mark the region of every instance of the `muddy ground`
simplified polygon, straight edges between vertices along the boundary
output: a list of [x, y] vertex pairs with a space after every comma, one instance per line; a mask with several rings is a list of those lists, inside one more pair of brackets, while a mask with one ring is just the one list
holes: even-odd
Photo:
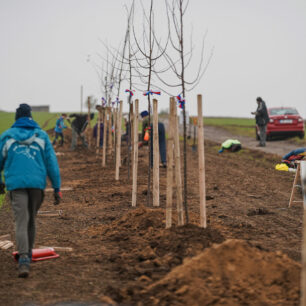
[[[30, 277], [26, 279], [17, 279], [17, 266], [11, 255], [13, 249], [0, 251], [0, 305], [51, 305], [72, 302], [81, 302], [106, 305], [114, 304], [129, 305], [297, 305], [299, 301], [299, 282], [301, 242], [302, 203], [294, 203], [293, 208], [287, 209], [294, 173], [274, 171], [274, 165], [279, 162], [279, 156], [245, 149], [237, 153], [217, 154], [219, 144], [206, 140], [205, 144], [208, 229], [199, 228], [198, 166], [196, 153], [188, 147], [188, 202], [191, 224], [166, 230], [165, 225], [166, 179], [166, 169], [160, 167], [160, 208], [146, 207], [147, 191], [147, 147], [140, 148], [138, 208], [131, 208], [131, 180], [128, 180], [126, 162], [121, 169], [119, 182], [114, 179], [114, 160], [108, 157], [107, 168], [101, 168], [101, 160], [95, 153], [80, 149], [70, 153], [68, 145], [58, 149], [63, 186], [72, 190], [63, 191], [63, 200], [60, 206], [53, 206], [52, 193], [47, 191], [42, 210], [63, 209], [63, 215], [56, 217], [38, 217], [36, 245], [72, 247], [74, 252], [59, 252], [60, 258], [32, 264]], [[0, 235], [11, 233], [14, 240], [14, 225], [10, 206], [7, 202], [0, 211]], [[297, 200], [301, 199], [301, 195], [297, 193]], [[177, 219], [174, 212], [173, 223]], [[127, 154], [124, 147], [123, 157]]]

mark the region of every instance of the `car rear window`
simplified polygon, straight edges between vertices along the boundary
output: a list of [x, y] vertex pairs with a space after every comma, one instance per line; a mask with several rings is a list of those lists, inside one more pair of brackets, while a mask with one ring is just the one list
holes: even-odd
[[269, 113], [271, 116], [280, 115], [298, 115], [298, 113], [296, 109], [292, 108], [276, 108], [274, 109], [269, 109]]

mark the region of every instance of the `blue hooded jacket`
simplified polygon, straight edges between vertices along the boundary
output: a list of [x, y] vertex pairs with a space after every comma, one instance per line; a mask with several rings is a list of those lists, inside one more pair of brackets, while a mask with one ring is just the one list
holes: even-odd
[[54, 132], [61, 133], [62, 133], [63, 129], [67, 128], [67, 126], [65, 126], [64, 122], [64, 118], [62, 116], [56, 121], [56, 125], [54, 130], [56, 131]]
[[[53, 187], [55, 191], [59, 191], [61, 182], [59, 167], [55, 153], [48, 136], [31, 117], [20, 117], [13, 125], [10, 129], [2, 133], [0, 140], [0, 174], [4, 169], [4, 174], [6, 187], [9, 191], [17, 189], [28, 188], [32, 188], [45, 189], [47, 175], [50, 179]], [[0, 181], [1, 183], [1, 174]]]

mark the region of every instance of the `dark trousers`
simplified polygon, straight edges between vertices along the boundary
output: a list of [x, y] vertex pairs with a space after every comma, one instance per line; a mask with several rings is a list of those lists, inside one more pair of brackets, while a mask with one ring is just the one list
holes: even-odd
[[62, 146], [64, 142], [64, 136], [62, 132], [56, 132], [55, 135], [55, 137], [52, 144], [55, 145], [58, 137], [61, 137], [59, 145]]
[[264, 125], [259, 125], [258, 128], [259, 126], [260, 136], [259, 134], [260, 138], [260, 145], [265, 146], [266, 142], [266, 127], [268, 126]]
[[[167, 159], [166, 158], [166, 141], [165, 128], [163, 123], [159, 122], [158, 125], [159, 146], [159, 147], [161, 162], [164, 164], [166, 164]], [[151, 124], [151, 140], [150, 138], [151, 146], [151, 166], [153, 166], [153, 128]]]
[[80, 136], [83, 146], [83, 147], [88, 148], [88, 144], [87, 143], [84, 135], [83, 134], [79, 134], [79, 132], [73, 125], [72, 127], [72, 137], [71, 146], [71, 150], [75, 150], [77, 145], [78, 136]]
[[15, 221], [16, 231], [16, 238], [17, 248], [19, 255], [28, 254], [32, 251], [34, 244], [36, 231], [35, 220], [38, 211], [43, 201], [44, 193], [42, 189], [36, 189], [29, 188], [25, 189], [17, 189], [10, 192], [11, 204], [13, 209]]

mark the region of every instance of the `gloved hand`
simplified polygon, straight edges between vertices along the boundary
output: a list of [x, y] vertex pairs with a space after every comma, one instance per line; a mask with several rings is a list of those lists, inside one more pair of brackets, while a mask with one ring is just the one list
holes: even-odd
[[0, 185], [0, 194], [5, 194], [5, 184], [1, 182]]
[[54, 203], [52, 204], [57, 205], [59, 205], [61, 201], [62, 197], [62, 194], [59, 190], [58, 192], [54, 191]]

